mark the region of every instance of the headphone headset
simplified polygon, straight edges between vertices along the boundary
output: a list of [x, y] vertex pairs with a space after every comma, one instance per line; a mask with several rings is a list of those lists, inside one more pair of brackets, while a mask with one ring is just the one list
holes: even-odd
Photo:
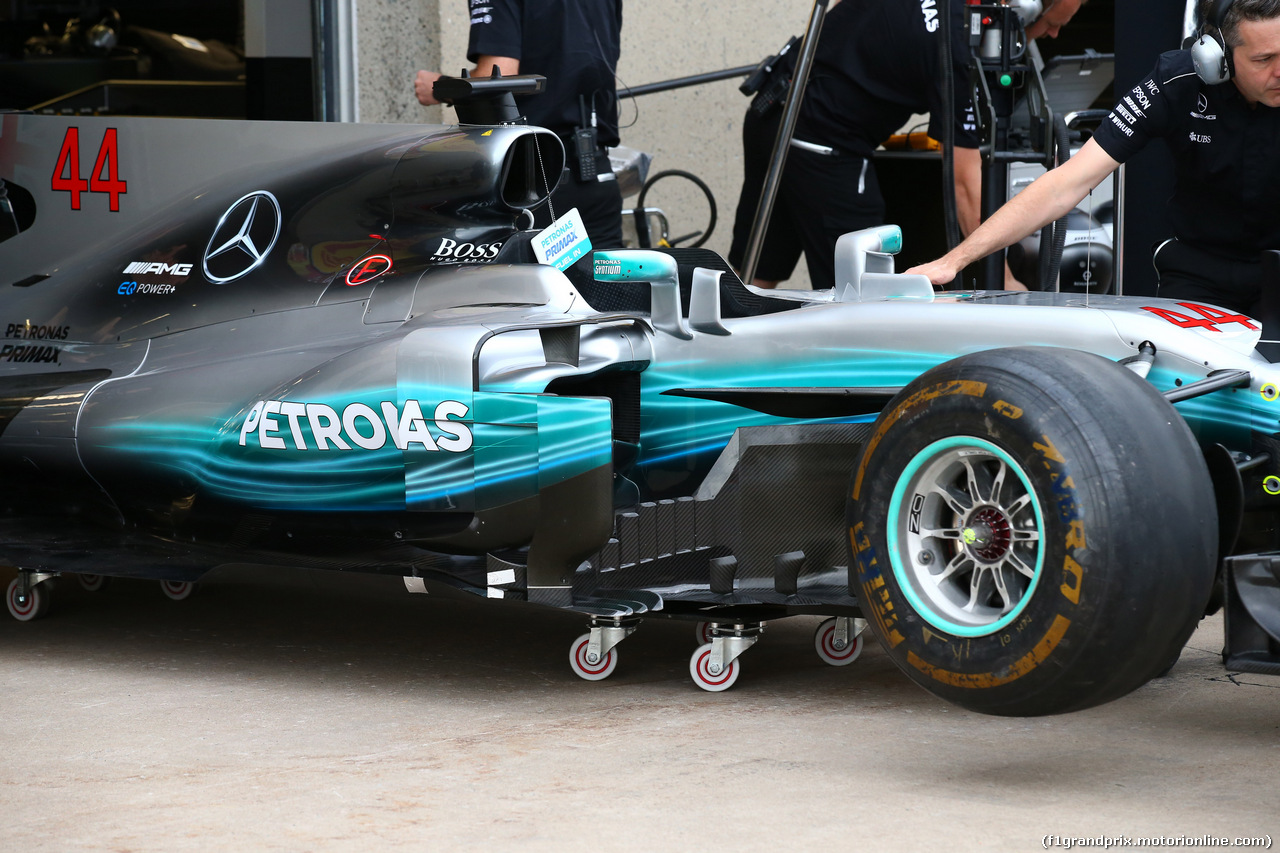
[[[1195, 70], [1200, 79], [1210, 85], [1225, 83], [1231, 79], [1233, 72], [1232, 51], [1225, 43], [1222, 33], [1222, 26], [1228, 12], [1233, 4], [1233, 0], [1216, 0], [1212, 12], [1201, 25], [1199, 36], [1190, 49], [1192, 59]], [[1209, 32], [1210, 25], [1214, 31]]]
[[1008, 5], [1013, 8], [1024, 27], [1028, 26], [1036, 21], [1042, 16], [1044, 11], [1042, 2], [1039, 0], [1009, 0]]

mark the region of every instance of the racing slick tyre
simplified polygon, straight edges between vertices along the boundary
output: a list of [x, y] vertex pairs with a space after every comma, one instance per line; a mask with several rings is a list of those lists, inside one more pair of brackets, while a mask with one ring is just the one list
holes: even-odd
[[855, 592], [881, 645], [908, 676], [931, 693], [976, 712], [1030, 717], [1079, 710], [1118, 698], [1140, 686], [1168, 665], [1194, 630], [1211, 592], [1216, 569], [1217, 517], [1207, 466], [1188, 427], [1158, 391], [1127, 368], [1093, 354], [1053, 347], [988, 350], [957, 358], [928, 371], [902, 390], [878, 418], [854, 471], [847, 510]]

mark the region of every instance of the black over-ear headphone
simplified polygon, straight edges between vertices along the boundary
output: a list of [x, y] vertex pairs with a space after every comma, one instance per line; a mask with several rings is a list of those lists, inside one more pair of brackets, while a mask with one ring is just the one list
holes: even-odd
[[[1201, 25], [1199, 36], [1190, 49], [1194, 67], [1197, 74], [1205, 83], [1212, 85], [1224, 83], [1231, 79], [1233, 72], [1232, 51], [1226, 44], [1222, 32], [1222, 26], [1234, 0], [1216, 0], [1212, 12]], [[1211, 25], [1214, 32], [1208, 32]]]

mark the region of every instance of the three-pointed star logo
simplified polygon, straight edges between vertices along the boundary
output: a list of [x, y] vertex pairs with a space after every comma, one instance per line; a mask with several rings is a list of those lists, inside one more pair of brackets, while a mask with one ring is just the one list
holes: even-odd
[[274, 247], [280, 233], [282, 219], [280, 205], [274, 195], [266, 191], [255, 191], [242, 197], [232, 204], [221, 217], [211, 236], [203, 257], [203, 271], [210, 282], [221, 284], [239, 279], [261, 265]]

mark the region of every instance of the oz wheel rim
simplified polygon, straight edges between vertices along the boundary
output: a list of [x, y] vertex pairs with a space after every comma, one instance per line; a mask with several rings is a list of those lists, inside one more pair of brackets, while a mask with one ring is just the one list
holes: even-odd
[[920, 451], [905, 468], [893, 492], [888, 515], [889, 554], [894, 575], [915, 611], [935, 628], [960, 637], [977, 637], [997, 633], [1013, 623], [1027, 606], [1042, 575], [1044, 522], [1040, 504], [1024, 470], [1007, 452], [987, 440], [966, 436], [939, 440]]

